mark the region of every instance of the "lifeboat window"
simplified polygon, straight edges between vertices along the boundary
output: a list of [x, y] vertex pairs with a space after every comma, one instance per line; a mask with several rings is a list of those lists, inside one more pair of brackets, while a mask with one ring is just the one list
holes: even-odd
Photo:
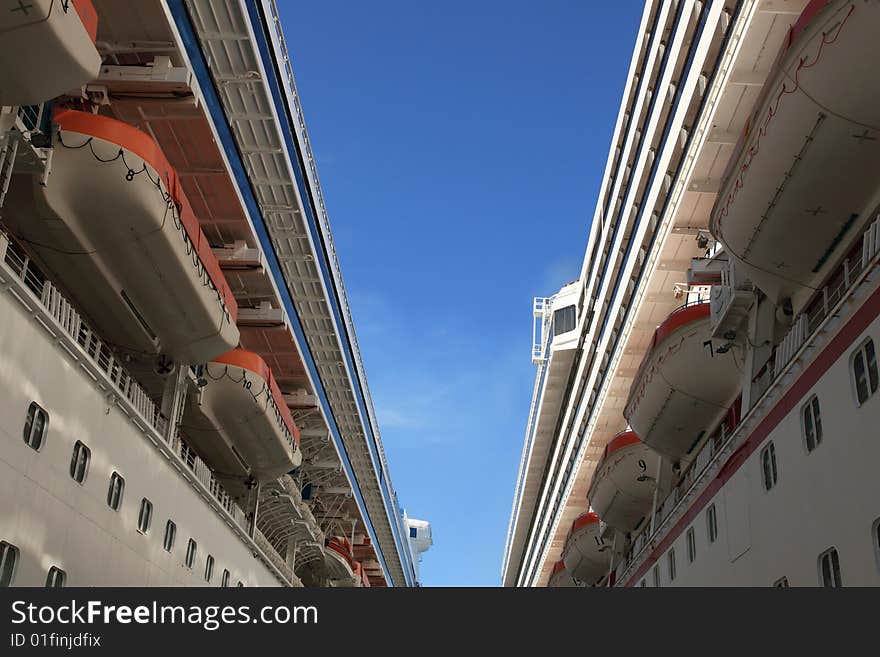
[[124, 478], [121, 477], [118, 472], [113, 472], [108, 489], [107, 499], [107, 503], [110, 508], [115, 511], [119, 510], [123, 498], [125, 483]]
[[39, 451], [43, 444], [48, 425], [48, 413], [34, 401], [29, 406], [23, 433], [24, 442], [34, 450]]
[[676, 576], [676, 560], [674, 547], [669, 550], [667, 557], [668, 559], [668, 571], [670, 582], [674, 581]]
[[655, 565], [653, 571], [653, 575], [654, 587], [657, 588], [661, 587], [661, 579], [659, 565]]
[[197, 549], [197, 544], [191, 537], [188, 542], [186, 554], [185, 559], [185, 563], [186, 567], [192, 569], [195, 561]]
[[230, 572], [228, 569], [224, 569], [221, 580], [221, 587], [225, 588], [229, 587], [230, 577]]
[[789, 588], [789, 583], [787, 577], [783, 577], [773, 582], [773, 587], [778, 588]]
[[165, 534], [163, 544], [165, 551], [170, 553], [173, 549], [176, 537], [176, 524], [170, 518], [166, 523]]
[[213, 556], [209, 554], [206, 559], [206, 563], [204, 577], [206, 582], [210, 582], [213, 576], [214, 560]]
[[576, 312], [575, 306], [571, 305], [554, 312], [554, 323], [553, 334], [554, 336], [574, 330], [575, 326]]
[[688, 563], [694, 563], [696, 556], [695, 531], [693, 527], [688, 529], [686, 536]]
[[70, 464], [70, 476], [77, 482], [81, 484], [85, 481], [88, 472], [88, 468], [90, 461], [90, 449], [80, 441], [76, 441], [73, 451]]
[[11, 586], [19, 556], [19, 551], [17, 547], [5, 541], [0, 541], [0, 587], [7, 587]]
[[143, 534], [147, 534], [150, 530], [153, 508], [151, 501], [146, 498], [143, 498], [140, 507], [138, 518], [138, 531]]
[[56, 566], [52, 566], [48, 571], [45, 586], [48, 588], [63, 588], [66, 582], [66, 572]]
[[716, 540], [718, 535], [717, 516], [716, 508], [714, 504], [711, 504], [707, 510], [706, 516], [707, 520], [707, 531], [709, 543], [714, 543]]
[[842, 587], [842, 579], [838, 551], [834, 548], [830, 548], [821, 554], [819, 558], [820, 584], [825, 587], [837, 588]]
[[872, 340], [868, 339], [854, 354], [852, 362], [852, 368], [858, 404], [862, 405], [869, 397], [877, 391], [878, 385], [878, 370], [877, 366], [875, 348]]
[[803, 431], [806, 447], [809, 452], [813, 451], [821, 442], [822, 438], [822, 428], [819, 403], [818, 398], [814, 395], [802, 408]]
[[778, 478], [778, 473], [775, 452], [775, 445], [771, 442], [761, 451], [762, 477], [765, 490], [769, 491], [776, 485]]

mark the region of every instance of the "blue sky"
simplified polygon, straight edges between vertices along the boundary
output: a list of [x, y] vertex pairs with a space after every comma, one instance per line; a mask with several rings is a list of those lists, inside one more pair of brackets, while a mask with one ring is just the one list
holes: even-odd
[[498, 585], [504, 542], [535, 372], [530, 360], [532, 296], [549, 295], [578, 276], [642, 7], [641, 1], [451, 2], [279, 2], [284, 26], [395, 488], [409, 515], [432, 521], [435, 544], [422, 560], [423, 585]]

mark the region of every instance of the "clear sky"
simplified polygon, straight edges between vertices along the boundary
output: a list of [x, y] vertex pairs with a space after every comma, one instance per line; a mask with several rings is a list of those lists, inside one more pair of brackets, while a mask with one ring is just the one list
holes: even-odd
[[423, 585], [498, 585], [505, 538], [535, 373], [530, 361], [532, 297], [550, 295], [578, 275], [642, 9], [641, 0], [413, 2], [388, 0], [299, 2], [279, 0], [283, 23], [394, 484], [408, 515], [431, 521], [435, 544], [422, 560]]

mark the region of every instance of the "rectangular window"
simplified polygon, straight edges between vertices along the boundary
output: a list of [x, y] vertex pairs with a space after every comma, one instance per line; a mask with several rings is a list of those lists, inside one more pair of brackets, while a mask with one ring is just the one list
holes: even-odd
[[667, 556], [668, 560], [668, 571], [670, 582], [674, 581], [676, 576], [676, 567], [675, 552], [674, 548], [671, 548]]
[[787, 577], [783, 577], [773, 582], [773, 587], [778, 588], [789, 588], [789, 583]]
[[819, 403], [818, 398], [814, 395], [802, 408], [803, 431], [806, 447], [808, 452], [812, 452], [821, 442], [822, 438], [822, 428]]
[[186, 554], [185, 559], [185, 563], [186, 567], [192, 569], [194, 565], [196, 556], [197, 548], [197, 544], [191, 537], [188, 542]]
[[688, 529], [686, 536], [687, 548], [687, 554], [689, 563], [693, 563], [695, 561], [696, 553], [695, 535], [695, 531], [693, 527]]
[[762, 477], [765, 490], [769, 491], [776, 485], [778, 476], [774, 442], [771, 442], [761, 451]]
[[574, 330], [576, 326], [576, 309], [574, 305], [570, 305], [554, 312], [553, 331], [554, 336]]
[[819, 558], [819, 562], [820, 578], [822, 586], [826, 587], [837, 588], [842, 587], [842, 580], [838, 553], [835, 548], [832, 548], [822, 553]]
[[707, 510], [706, 516], [707, 520], [707, 528], [708, 540], [710, 544], [715, 542], [718, 536], [717, 517], [716, 508], [714, 504], [711, 504]]
[[221, 579], [221, 587], [225, 588], [229, 587], [230, 577], [230, 572], [228, 569], [224, 569]]
[[209, 554], [206, 559], [206, 564], [204, 576], [206, 582], [210, 582], [213, 574], [214, 560], [213, 556]]
[[164, 536], [163, 546], [166, 552], [172, 552], [175, 543], [176, 535], [176, 524], [170, 518], [166, 523], [165, 535]]
[[417, 538], [417, 528], [415, 527], [410, 527], [410, 529], [409, 534], [410, 538]]
[[147, 498], [143, 498], [140, 507], [138, 518], [138, 531], [143, 534], [148, 534], [151, 524], [153, 507], [151, 502]]
[[655, 565], [653, 571], [653, 575], [654, 587], [661, 587], [661, 578], [660, 574], [659, 565]]
[[29, 407], [23, 432], [23, 438], [25, 443], [35, 451], [39, 451], [43, 444], [48, 425], [48, 415], [44, 409], [34, 402], [32, 402]]
[[63, 588], [66, 582], [66, 572], [55, 566], [52, 566], [48, 572], [45, 586], [48, 588]]
[[872, 339], [868, 339], [854, 354], [852, 362], [852, 368], [858, 404], [862, 405], [869, 397], [877, 391], [878, 385], [878, 373], [875, 350]]
[[76, 441], [71, 458], [70, 469], [70, 476], [77, 482], [81, 484], [85, 481], [88, 472], [88, 468], [90, 461], [90, 449], [80, 441]]
[[118, 511], [121, 505], [124, 493], [125, 481], [116, 471], [111, 476], [107, 497], [107, 503], [109, 507], [115, 511]]
[[19, 551], [17, 547], [5, 541], [0, 541], [0, 587], [10, 587], [14, 578], [15, 571], [19, 556]]

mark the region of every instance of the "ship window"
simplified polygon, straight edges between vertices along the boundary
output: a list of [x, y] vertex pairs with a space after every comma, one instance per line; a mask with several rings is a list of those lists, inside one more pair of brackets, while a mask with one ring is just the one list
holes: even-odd
[[695, 531], [693, 527], [688, 529], [686, 536], [687, 548], [687, 554], [689, 563], [694, 563], [696, 556]]
[[34, 450], [39, 451], [43, 444], [48, 425], [48, 413], [34, 401], [29, 406], [23, 433], [24, 442]]
[[820, 583], [825, 587], [837, 588], [842, 587], [842, 582], [838, 551], [834, 548], [824, 551], [819, 557]]
[[197, 544], [191, 537], [188, 542], [186, 554], [185, 559], [185, 563], [186, 567], [191, 569], [193, 566], [195, 561], [197, 549]]
[[676, 576], [676, 563], [675, 552], [674, 548], [671, 548], [667, 556], [668, 560], [668, 571], [670, 582], [674, 581]]
[[774, 444], [771, 441], [761, 452], [762, 475], [764, 487], [768, 491], [772, 489], [777, 482], [778, 476]]
[[170, 553], [174, 547], [176, 536], [176, 524], [170, 519], [166, 522], [166, 526], [163, 544], [165, 551]]
[[66, 572], [56, 566], [52, 566], [48, 571], [45, 586], [48, 588], [63, 588], [66, 582]]
[[19, 555], [19, 551], [17, 547], [4, 541], [0, 541], [0, 587], [10, 587], [13, 580]]
[[210, 582], [213, 576], [214, 560], [213, 556], [209, 554], [206, 559], [206, 563], [204, 577], [206, 582]]
[[221, 587], [225, 588], [229, 587], [230, 577], [230, 572], [228, 569], [224, 569], [221, 580]]
[[653, 575], [654, 587], [661, 587], [661, 577], [660, 572], [659, 565], [655, 565], [653, 571]]
[[709, 543], [714, 543], [716, 540], [718, 535], [717, 516], [716, 508], [714, 504], [711, 504], [707, 510], [706, 516], [707, 520], [707, 531]]
[[574, 330], [575, 326], [576, 312], [576, 307], [573, 305], [554, 311], [554, 323], [553, 334], [554, 336]]
[[117, 472], [113, 472], [108, 489], [107, 500], [108, 506], [115, 511], [119, 510], [123, 498], [125, 483], [124, 479]]
[[143, 534], [148, 534], [151, 524], [153, 506], [150, 500], [143, 498], [140, 507], [138, 518], [138, 531]]
[[868, 339], [855, 353], [853, 357], [852, 364], [858, 404], [861, 405], [878, 389], [878, 370], [876, 360], [875, 348], [872, 340]]
[[783, 577], [773, 582], [773, 587], [778, 588], [789, 588], [789, 583], [787, 577]]
[[90, 449], [80, 441], [76, 441], [73, 451], [70, 466], [70, 476], [76, 481], [81, 484], [85, 481], [88, 472], [88, 468], [90, 461]]
[[417, 538], [417, 528], [415, 527], [410, 527], [410, 538]]
[[821, 443], [822, 437], [822, 428], [819, 403], [818, 398], [814, 395], [802, 408], [803, 431], [807, 450], [811, 452]]

